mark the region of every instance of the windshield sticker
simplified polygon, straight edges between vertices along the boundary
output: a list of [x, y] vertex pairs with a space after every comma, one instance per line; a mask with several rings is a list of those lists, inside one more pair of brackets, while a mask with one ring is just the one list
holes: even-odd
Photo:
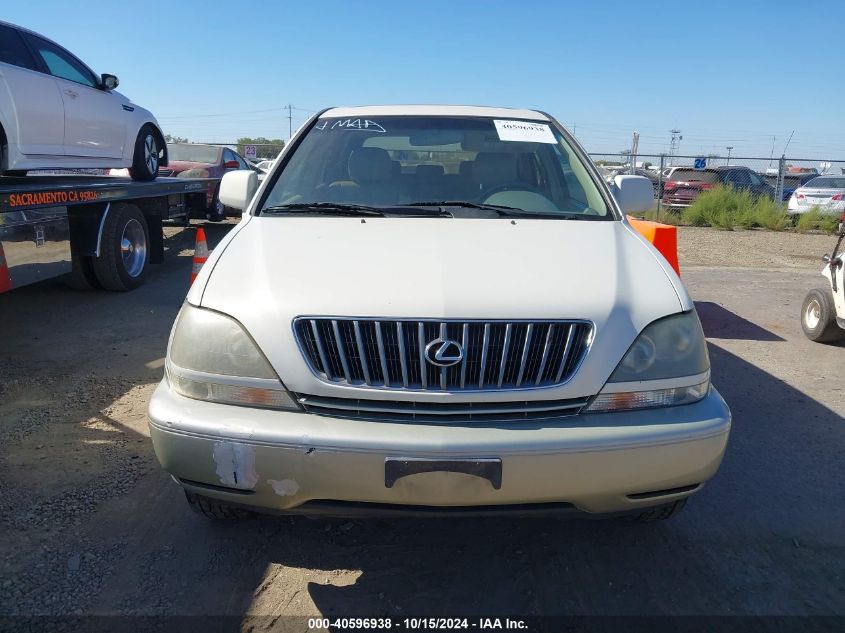
[[500, 140], [505, 141], [534, 142], [554, 144], [557, 142], [548, 124], [521, 121], [505, 120], [493, 120]]
[[340, 119], [333, 121], [326, 119], [318, 122], [314, 129], [323, 130], [345, 129], [367, 131], [381, 133], [386, 133], [386, 130], [379, 124], [373, 121], [365, 119]]

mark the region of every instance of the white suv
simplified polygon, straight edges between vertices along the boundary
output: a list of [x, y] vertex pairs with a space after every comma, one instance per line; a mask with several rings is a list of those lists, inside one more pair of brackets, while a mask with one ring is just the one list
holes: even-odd
[[35, 33], [0, 21], [0, 175], [20, 175], [28, 170], [47, 169], [128, 167], [135, 180], [151, 180], [156, 177], [159, 165], [167, 165], [166, 147], [161, 131], [153, 115], [113, 89], [119, 84], [116, 76], [106, 74], [98, 76], [76, 57], [57, 44]]
[[730, 429], [730, 411], [712, 385], [705, 339], [692, 302], [678, 276], [660, 254], [627, 223], [622, 212], [649, 209], [653, 203], [652, 183], [641, 176], [617, 176], [608, 188], [583, 150], [555, 120], [542, 112], [481, 107], [403, 106], [329, 109], [314, 117], [295, 135], [255, 195], [256, 179], [251, 171], [225, 174], [219, 195], [225, 205], [248, 210], [203, 267], [175, 323], [168, 348], [165, 375], [149, 406], [151, 436], [160, 462], [186, 490], [190, 505], [209, 516], [231, 516], [239, 508], [335, 514], [394, 512], [629, 512], [644, 520], [670, 517], [718, 470]]

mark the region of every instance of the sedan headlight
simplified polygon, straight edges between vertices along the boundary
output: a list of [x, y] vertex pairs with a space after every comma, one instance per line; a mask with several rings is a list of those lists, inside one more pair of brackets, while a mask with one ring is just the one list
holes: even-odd
[[195, 399], [246, 406], [300, 410], [252, 339], [236, 320], [221, 313], [185, 304], [179, 314], [172, 332], [167, 355], [166, 375], [171, 386], [178, 394]]
[[587, 410], [591, 412], [596, 412], [689, 404], [705, 397], [709, 389], [709, 362], [704, 335], [695, 310], [663, 318], [650, 324], [638, 336], [613, 373], [605, 386]]

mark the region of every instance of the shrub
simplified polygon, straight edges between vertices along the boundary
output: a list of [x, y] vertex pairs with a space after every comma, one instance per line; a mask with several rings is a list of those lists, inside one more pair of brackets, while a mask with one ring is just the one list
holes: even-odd
[[643, 219], [651, 221], [655, 221], [669, 225], [677, 225], [682, 221], [679, 213], [669, 209], [663, 208], [658, 216], [656, 210], [650, 210], [644, 214]]
[[749, 190], [739, 190], [719, 185], [702, 193], [682, 213], [683, 223], [694, 226], [710, 226], [726, 230], [732, 230], [736, 227], [747, 229], [762, 227], [772, 230], [784, 230], [788, 224], [788, 217], [784, 206], [766, 197], [754, 197]]
[[840, 219], [839, 214], [823, 213], [817, 206], [808, 211], [799, 215], [796, 224], [796, 230], [803, 233], [813, 230], [819, 230], [828, 233], [832, 233], [837, 230]]
[[767, 197], [758, 197], [754, 206], [754, 217], [757, 226], [775, 231], [781, 231], [787, 228], [791, 222], [784, 206]]

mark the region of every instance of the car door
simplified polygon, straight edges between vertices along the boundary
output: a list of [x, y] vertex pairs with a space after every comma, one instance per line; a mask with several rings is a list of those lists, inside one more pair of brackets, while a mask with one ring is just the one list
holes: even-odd
[[754, 195], [759, 196], [764, 196], [772, 198], [774, 197], [774, 190], [759, 174], [752, 170], [748, 170], [747, 172], [751, 185], [751, 190]]
[[751, 188], [751, 182], [746, 171], [738, 169], [731, 169], [726, 176], [726, 184], [727, 184], [737, 190], [746, 190]]
[[99, 80], [91, 70], [66, 50], [40, 37], [27, 33], [26, 37], [29, 44], [56, 82], [64, 105], [64, 154], [71, 156], [106, 158], [123, 158], [126, 140], [126, 114], [120, 97], [100, 87]]
[[45, 155], [58, 156], [63, 153], [64, 135], [64, 108], [58, 87], [53, 77], [40, 71], [38, 63], [26, 45], [20, 31], [0, 23], [0, 89], [4, 94], [0, 94], [0, 116], [5, 123], [9, 142], [17, 144], [20, 152], [27, 155]]

